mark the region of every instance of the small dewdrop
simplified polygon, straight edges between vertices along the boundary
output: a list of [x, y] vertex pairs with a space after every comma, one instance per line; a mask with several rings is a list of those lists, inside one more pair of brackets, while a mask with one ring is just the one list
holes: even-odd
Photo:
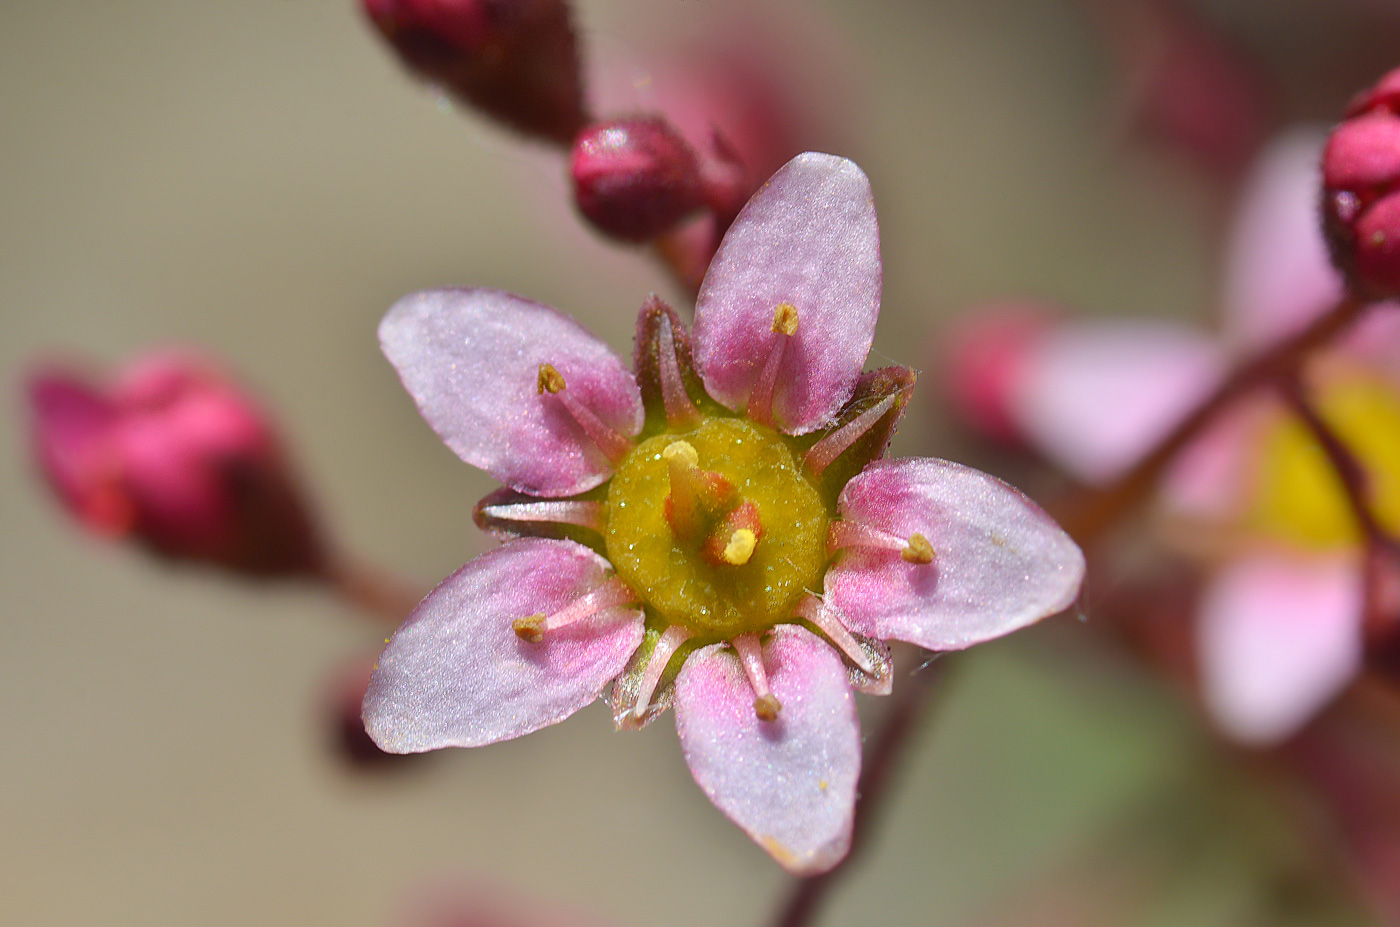
[[775, 307], [774, 316], [771, 328], [772, 332], [788, 336], [794, 335], [798, 327], [798, 314], [797, 309], [792, 303], [782, 302]]
[[542, 639], [547, 617], [543, 612], [521, 618], [515, 619], [512, 625], [514, 631], [519, 638], [529, 643], [539, 643]]
[[746, 528], [741, 528], [732, 532], [728, 542], [721, 554], [721, 559], [726, 563], [737, 566], [745, 565], [752, 556], [757, 543], [757, 537], [754, 531]]
[[538, 367], [537, 387], [538, 393], [542, 395], [547, 392], [551, 394], [557, 394], [565, 389], [566, 383], [562, 375], [551, 364], [543, 363]]
[[933, 562], [935, 555], [932, 545], [922, 533], [915, 532], [909, 537], [907, 545], [900, 553], [902, 560], [912, 564], [928, 564]]

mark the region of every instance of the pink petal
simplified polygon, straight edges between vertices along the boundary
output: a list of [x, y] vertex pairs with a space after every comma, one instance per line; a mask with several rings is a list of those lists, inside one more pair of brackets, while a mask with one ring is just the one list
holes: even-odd
[[1276, 138], [1262, 154], [1244, 188], [1229, 241], [1225, 270], [1224, 295], [1225, 326], [1231, 341], [1256, 349], [1298, 330], [1336, 302], [1344, 292], [1340, 278], [1330, 262], [1322, 234], [1319, 201], [1321, 186], [1320, 159], [1325, 138], [1321, 129], [1294, 129]]
[[556, 397], [538, 392], [539, 365], [549, 363], [563, 375], [567, 389], [606, 424], [624, 436], [637, 435], [643, 420], [642, 402], [633, 377], [609, 348], [570, 318], [544, 305], [504, 292], [485, 289], [441, 289], [409, 295], [392, 306], [379, 327], [380, 344], [428, 423], [462, 459], [488, 472], [514, 489], [535, 495], [567, 496], [592, 488], [608, 478], [612, 465]]
[[[781, 338], [786, 340], [773, 401], [774, 422], [790, 433], [806, 433], [830, 421], [850, 395], [871, 346], [880, 300], [882, 274], [877, 219], [868, 178], [853, 162], [836, 156], [807, 152], [791, 160], [754, 195], [728, 231], [707, 272], [698, 297], [693, 336], [694, 362], [712, 397], [733, 410], [743, 410], [771, 352]], [[798, 327], [790, 337], [772, 332], [776, 306], [788, 302], [798, 310]]]
[[799, 875], [813, 875], [830, 869], [846, 855], [850, 842], [856, 787], [862, 761], [859, 726], [843, 663], [831, 647], [803, 628], [788, 624], [773, 629], [762, 651], [771, 689], [783, 706], [776, 721], [762, 722], [754, 715], [754, 694], [734, 651], [719, 643], [690, 654], [676, 681], [677, 728], [685, 758], [698, 784], [712, 802], [788, 870]]
[[1201, 606], [1199, 636], [1201, 681], [1206, 705], [1222, 729], [1242, 741], [1261, 744], [1279, 741], [1294, 733], [1347, 684], [1361, 666], [1362, 585], [1359, 565], [1347, 558], [1295, 558], [1261, 555], [1234, 563], [1222, 571], [1206, 590]]
[[1122, 473], [1214, 389], [1225, 369], [1223, 351], [1201, 335], [1168, 324], [1143, 321], [1066, 324], [1044, 334], [1025, 358], [1010, 407], [1029, 443], [1078, 478], [1096, 484]]
[[1218, 522], [1232, 521], [1239, 518], [1251, 501], [1251, 484], [1261, 447], [1259, 430], [1277, 420], [1276, 401], [1259, 398], [1237, 403], [1222, 414], [1179, 454], [1165, 475], [1161, 484], [1161, 495], [1165, 506], [1172, 514]]
[[580, 544], [558, 540], [523, 537], [475, 559], [447, 578], [420, 603], [383, 652], [366, 694], [363, 711], [367, 731], [381, 748], [394, 753], [420, 752], [449, 746], [472, 747], [514, 738], [561, 721], [595, 700], [624, 667], [644, 635], [641, 609], [626, 607], [609, 608], [565, 627], [548, 631], [539, 643], [527, 643], [513, 631], [513, 620], [539, 613], [553, 614], [606, 579], [608, 562]]
[[847, 485], [840, 496], [841, 517], [904, 538], [921, 532], [933, 546], [935, 560], [929, 564], [905, 563], [899, 551], [849, 548], [825, 576], [826, 599], [844, 616], [851, 631], [873, 637], [903, 640], [936, 650], [957, 650], [1007, 634], [1067, 608], [1077, 597], [1085, 568], [1082, 552], [1041, 508], [1014, 488], [982, 472], [955, 463], [929, 458], [876, 461]]
[[115, 476], [110, 438], [117, 418], [116, 410], [108, 397], [70, 374], [57, 370], [45, 370], [32, 375], [27, 383], [35, 453], [42, 472], [65, 503], [81, 516], [85, 516], [95, 492], [100, 491], [102, 479]]

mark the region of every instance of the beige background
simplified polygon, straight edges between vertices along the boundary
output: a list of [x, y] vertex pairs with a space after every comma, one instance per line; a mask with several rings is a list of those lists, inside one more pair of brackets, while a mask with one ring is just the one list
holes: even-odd
[[[55, 351], [112, 363], [153, 343], [192, 342], [220, 352], [277, 411], [328, 519], [356, 552], [430, 584], [482, 548], [469, 508], [491, 483], [456, 460], [420, 421], [374, 344], [376, 320], [395, 297], [424, 286], [464, 282], [504, 287], [567, 309], [623, 350], [642, 295], [670, 284], [644, 257], [595, 242], [556, 201], [564, 189], [557, 162], [446, 106], [403, 75], [346, 0], [71, 0], [0, 7], [0, 365], [7, 394], [0, 434], [0, 713], [0, 921], [9, 924], [391, 924], [423, 879], [464, 873], [579, 908], [620, 926], [756, 924], [785, 882], [777, 868], [707, 804], [686, 773], [669, 723], [618, 736], [600, 705], [522, 742], [442, 756], [384, 780], [351, 776], [323, 749], [315, 703], [328, 671], [383, 636], [375, 625], [311, 589], [247, 586], [91, 542], [66, 522], [32, 477], [23, 443], [18, 382], [26, 360]], [[1118, 145], [1113, 71], [1073, 8], [1051, 0], [849, 3], [823, 4], [860, 76], [855, 151], [874, 182], [886, 252], [886, 298], [876, 355], [933, 371], [932, 322], [968, 302], [1009, 293], [1042, 293], [1097, 312], [1205, 314], [1211, 289], [1202, 197], [1180, 173]], [[1217, 820], [1195, 861], [1148, 890], [1135, 924], [1265, 923], [1272, 870], [1207, 797], [1228, 786], [1169, 697], [1094, 655], [1089, 632], [1070, 620], [969, 656], [904, 774], [877, 842], [829, 911], [828, 924], [974, 924], [1146, 808]], [[680, 31], [705, 28], [705, 0], [593, 0], [580, 7], [584, 39], [595, 56], [645, 45], [648, 18]], [[1281, 28], [1263, 1], [1222, 10], [1265, 53], [1283, 61], [1309, 27]], [[901, 453], [953, 453], [934, 431], [934, 376], [927, 376], [899, 445]], [[1299, 105], [1335, 106], [1335, 98], [1293, 87]]]

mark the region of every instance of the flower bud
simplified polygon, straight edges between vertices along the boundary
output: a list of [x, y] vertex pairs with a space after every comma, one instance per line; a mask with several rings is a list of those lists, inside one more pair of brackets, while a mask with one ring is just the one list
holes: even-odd
[[627, 241], [644, 242], [665, 232], [706, 203], [697, 153], [663, 117], [641, 116], [607, 121], [589, 126], [575, 140], [570, 165], [576, 202], [581, 212], [604, 234]]
[[1010, 406], [1024, 368], [1024, 362], [1039, 338], [1054, 325], [1059, 313], [1047, 306], [1027, 300], [987, 306], [962, 320], [950, 334], [945, 358], [937, 366], [946, 371], [946, 390], [954, 411], [962, 422], [984, 437], [1012, 446], [1020, 445], [1024, 437]]
[[568, 6], [563, 0], [362, 0], [369, 19], [411, 70], [472, 106], [524, 134], [567, 145], [586, 121], [579, 61]]
[[203, 363], [183, 354], [158, 354], [135, 362], [111, 385], [100, 389], [64, 369], [48, 368], [29, 378], [28, 389], [35, 452], [41, 471], [66, 507], [88, 529], [105, 537], [131, 537], [164, 556], [217, 564], [244, 573], [260, 575], [311, 573], [323, 567], [323, 552], [317, 534], [287, 467], [267, 417], [249, 398]]
[[1323, 156], [1324, 224], [1333, 259], [1353, 287], [1366, 297], [1381, 297], [1400, 293], [1400, 113], [1400, 70], [1396, 70], [1360, 96], [1348, 107], [1346, 120], [1333, 131]]

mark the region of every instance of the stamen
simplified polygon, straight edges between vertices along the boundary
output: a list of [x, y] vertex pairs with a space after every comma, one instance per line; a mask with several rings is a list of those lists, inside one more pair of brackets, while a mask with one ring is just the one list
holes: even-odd
[[619, 578], [614, 576], [586, 594], [576, 599], [564, 608], [548, 616], [540, 613], [513, 620], [512, 628], [521, 639], [531, 643], [540, 643], [546, 631], [553, 631], [589, 617], [602, 610], [619, 606], [636, 603], [638, 598], [635, 592]]
[[735, 638], [732, 642], [737, 652], [746, 675], [755, 694], [754, 709], [756, 715], [761, 721], [770, 722], [776, 720], [782, 708], [781, 703], [771, 691], [762, 659], [761, 645], [756, 634], [745, 634]]
[[606, 503], [599, 501], [577, 500], [551, 500], [545, 501], [484, 506], [479, 510], [487, 517], [507, 521], [536, 522], [566, 524], [587, 528], [601, 533], [606, 530], [607, 520]]
[[876, 675], [876, 668], [870, 661], [864, 650], [845, 626], [838, 612], [815, 595], [807, 595], [794, 608], [794, 613], [812, 623], [843, 653], [857, 666], [867, 674]]
[[705, 555], [715, 565], [741, 566], [749, 562], [759, 541], [763, 535], [763, 528], [758, 507], [752, 500], [744, 500], [724, 517], [721, 523], [714, 527], [705, 544]]
[[692, 538], [701, 530], [702, 516], [699, 507], [696, 480], [694, 475], [698, 462], [698, 454], [693, 446], [688, 442], [681, 440], [670, 443], [662, 452], [662, 458], [668, 462], [670, 493], [666, 499], [665, 513], [675, 535], [684, 538]]
[[916, 532], [907, 539], [853, 521], [837, 520], [831, 523], [828, 530], [827, 549], [829, 554], [846, 547], [862, 547], [898, 551], [905, 561], [914, 564], [928, 564], [934, 561], [936, 554], [931, 544], [923, 534]]
[[804, 465], [813, 476], [818, 476], [837, 458], [873, 428], [895, 403], [899, 394], [891, 394], [825, 436], [809, 449], [804, 459]]
[[681, 625], [672, 625], [663, 632], [658, 639], [639, 684], [636, 703], [633, 709], [633, 716], [638, 719], [644, 717], [651, 699], [669, 661], [679, 647], [692, 636], [692, 632]]
[[604, 422], [569, 391], [562, 375], [551, 364], [545, 363], [538, 367], [537, 390], [540, 395], [548, 393], [556, 397], [594, 443], [612, 463], [616, 464], [635, 446], [633, 441]]
[[772, 403], [780, 366], [788, 340], [798, 329], [798, 311], [792, 303], [784, 302], [776, 305], [771, 331], [782, 336], [775, 340], [748, 402], [746, 412], [748, 417], [765, 425], [772, 426]]
[[658, 348], [658, 369], [664, 407], [668, 423], [672, 428], [688, 430], [701, 424], [702, 416], [686, 391], [676, 352], [670, 318], [664, 311], [659, 317]]

